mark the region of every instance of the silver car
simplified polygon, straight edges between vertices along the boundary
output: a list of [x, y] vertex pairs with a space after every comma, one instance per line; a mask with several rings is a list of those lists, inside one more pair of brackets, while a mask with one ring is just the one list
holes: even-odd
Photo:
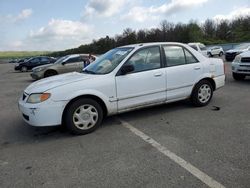
[[92, 60], [89, 59], [90, 57], [88, 54], [75, 54], [73, 55], [69, 55], [59, 58], [55, 63], [51, 64], [49, 64], [37, 67], [33, 69], [32, 70], [31, 77], [36, 80], [39, 79], [56, 75], [64, 73], [73, 72], [81, 72], [83, 68], [87, 66], [91, 61], [95, 59], [96, 57], [91, 55], [91, 58]]

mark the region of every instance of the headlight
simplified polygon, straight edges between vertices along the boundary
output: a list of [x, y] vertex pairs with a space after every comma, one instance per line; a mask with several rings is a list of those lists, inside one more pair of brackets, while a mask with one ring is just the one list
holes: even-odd
[[233, 62], [238, 63], [242, 62], [241, 61], [241, 56], [239, 55], [237, 55], [234, 60]]
[[38, 94], [31, 94], [28, 99], [27, 102], [28, 103], [39, 103], [45, 101], [50, 98], [51, 94], [49, 93], [42, 93]]

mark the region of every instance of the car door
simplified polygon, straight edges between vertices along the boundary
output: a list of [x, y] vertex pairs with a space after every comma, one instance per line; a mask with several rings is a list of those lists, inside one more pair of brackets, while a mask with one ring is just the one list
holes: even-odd
[[41, 57], [40, 64], [41, 65], [49, 64], [50, 63], [50, 59], [47, 57]]
[[74, 72], [75, 71], [79, 70], [80, 62], [79, 63], [80, 59], [80, 56], [75, 56], [73, 57], [72, 57], [68, 59], [64, 62], [63, 61], [62, 65], [58, 68], [60, 73]]
[[192, 89], [197, 80], [199, 80], [201, 73], [202, 75], [203, 67], [201, 63], [200, 63], [190, 51], [185, 48], [181, 46], [173, 45], [164, 45], [163, 48], [165, 58], [167, 67], [165, 70], [166, 71], [165, 76], [166, 74], [167, 90], [167, 100], [169, 101], [189, 97], [192, 91]]
[[150, 47], [146, 47], [135, 52], [123, 66], [130, 65], [134, 66], [134, 71], [130, 72], [129, 74], [123, 75], [118, 74], [116, 77], [117, 98], [118, 102], [118, 111], [123, 111], [132, 108], [136, 107], [164, 101], [166, 100], [166, 86], [165, 73], [162, 67], [161, 55], [159, 46], [152, 46]]
[[40, 57], [35, 57], [37, 58], [34, 58], [27, 62], [28, 68], [29, 69], [31, 69], [37, 66], [39, 66], [40, 59], [38, 58]]

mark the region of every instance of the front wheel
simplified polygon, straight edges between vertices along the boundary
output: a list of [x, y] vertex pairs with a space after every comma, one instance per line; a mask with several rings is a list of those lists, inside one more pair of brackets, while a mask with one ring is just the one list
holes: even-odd
[[193, 104], [193, 105], [198, 107], [205, 106], [209, 103], [212, 98], [213, 94], [213, 88], [210, 82], [206, 80], [203, 80], [196, 84], [196, 85], [193, 90], [191, 97], [191, 101]]
[[220, 52], [219, 54], [220, 58], [223, 54], [223, 52]]
[[99, 103], [92, 99], [86, 98], [84, 99], [79, 99], [73, 102], [68, 108], [65, 115], [65, 122], [64, 122], [67, 128], [74, 134], [81, 135], [90, 133], [97, 129], [100, 125], [102, 121], [103, 117], [103, 110]]
[[26, 66], [22, 66], [24, 67], [21, 67], [21, 72], [27, 72], [27, 70], [28, 70]]
[[234, 73], [233, 74], [233, 78], [238, 81], [239, 80], [244, 80], [245, 79], [245, 75]]

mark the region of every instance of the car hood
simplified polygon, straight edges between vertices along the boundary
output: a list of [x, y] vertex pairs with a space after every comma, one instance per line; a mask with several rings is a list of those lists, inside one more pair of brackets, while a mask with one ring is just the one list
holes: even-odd
[[230, 53], [240, 53], [244, 51], [245, 50], [236, 49], [232, 49], [225, 52]]
[[25, 89], [25, 93], [29, 94], [34, 93], [42, 93], [48, 90], [61, 86], [75, 82], [81, 81], [84, 80], [90, 79], [95, 75], [89, 75], [76, 72], [71, 72], [73, 73], [68, 73], [60, 75], [49, 77], [35, 82], [31, 84]]
[[49, 67], [53, 65], [53, 63], [49, 64], [47, 64], [39, 66], [36, 67], [31, 70], [34, 70], [40, 68], [44, 68]]
[[241, 53], [240, 56], [243, 57], [250, 57], [250, 51], [248, 51]]

